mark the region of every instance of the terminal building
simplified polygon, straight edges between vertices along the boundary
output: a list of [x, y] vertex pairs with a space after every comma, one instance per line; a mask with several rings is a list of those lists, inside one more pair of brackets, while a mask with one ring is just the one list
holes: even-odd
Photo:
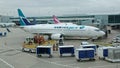
[[0, 23], [7, 23], [11, 22], [11, 18], [10, 20], [11, 16], [6, 16], [0, 15]]
[[[102, 28], [107, 25], [113, 26], [115, 28], [120, 29], [120, 14], [108, 14], [110, 15], [105, 14], [107, 15], [69, 15], [57, 16], [60, 21], [66, 23], [72, 23], [80, 25], [88, 25], [95, 26], [101, 28]], [[32, 23], [42, 24], [49, 23], [53, 23], [53, 19], [52, 16], [44, 16], [42, 17], [27, 17], [31, 22]], [[9, 21], [13, 22], [17, 24], [19, 24], [19, 17], [12, 17], [2, 16], [0, 17], [2, 22], [4, 21], [8, 22]]]

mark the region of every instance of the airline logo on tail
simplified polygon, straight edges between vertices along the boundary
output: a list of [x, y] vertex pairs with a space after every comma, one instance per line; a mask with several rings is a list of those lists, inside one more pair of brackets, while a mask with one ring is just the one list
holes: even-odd
[[20, 24], [21, 26], [30, 25], [35, 25], [31, 23], [30, 22], [27, 18], [26, 18], [21, 10], [22, 9], [18, 9], [18, 13], [20, 20]]
[[55, 24], [59, 24], [60, 22], [56, 16], [54, 15], [53, 14], [53, 19]]

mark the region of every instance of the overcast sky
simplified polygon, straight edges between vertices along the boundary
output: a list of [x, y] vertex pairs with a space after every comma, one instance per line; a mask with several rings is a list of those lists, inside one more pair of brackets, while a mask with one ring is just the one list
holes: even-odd
[[112, 13], [112, 14], [116, 13], [120, 13], [120, 0], [0, 0], [0, 15], [7, 15], [14, 16], [18, 16], [17, 14], [17, 10], [18, 8], [22, 9], [23, 13], [24, 11], [25, 16], [50, 16], [54, 15], [59, 16], [63, 15], [76, 14], [103, 14], [108, 13], [106, 14]]

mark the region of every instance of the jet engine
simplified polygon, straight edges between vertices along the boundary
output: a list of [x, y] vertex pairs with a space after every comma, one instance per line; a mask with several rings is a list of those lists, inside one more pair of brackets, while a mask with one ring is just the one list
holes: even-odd
[[51, 39], [58, 40], [63, 38], [63, 35], [61, 34], [52, 34], [51, 37]]

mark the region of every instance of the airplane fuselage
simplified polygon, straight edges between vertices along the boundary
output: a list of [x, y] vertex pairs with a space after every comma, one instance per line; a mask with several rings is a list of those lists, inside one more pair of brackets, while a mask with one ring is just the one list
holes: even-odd
[[46, 34], [61, 34], [65, 36], [77, 36], [92, 37], [99, 37], [104, 35], [105, 33], [97, 28], [95, 27], [90, 26], [78, 25], [65, 25], [51, 24], [39, 24], [41, 25], [36, 25], [32, 26], [34, 25], [26, 26], [25, 25], [24, 30], [31, 33], [35, 33]]

